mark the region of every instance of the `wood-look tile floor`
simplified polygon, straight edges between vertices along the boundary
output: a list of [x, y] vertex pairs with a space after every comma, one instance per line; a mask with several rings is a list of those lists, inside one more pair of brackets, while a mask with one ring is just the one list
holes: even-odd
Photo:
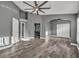
[[50, 44], [52, 41], [51, 42], [47, 44], [47, 42], [46, 44], [44, 39], [36, 39], [38, 40], [25, 41], [21, 41], [11, 47], [6, 49], [0, 50], [0, 58], [50, 58], [51, 56], [51, 58], [55, 57], [59, 58], [57, 57], [63, 57], [61, 58], [66, 57], [78, 57], [79, 56], [78, 53], [78, 49], [77, 51], [76, 47], [73, 46], [73, 47], [69, 45], [68, 47], [66, 43], [66, 46], [65, 44], [63, 48], [63, 45], [60, 45], [60, 43], [55, 41], [54, 40], [52, 44]]
[[23, 58], [24, 57], [32, 57], [33, 54], [32, 51], [35, 52], [37, 51], [33, 50], [43, 44], [45, 40], [43, 39], [39, 40], [38, 38], [38, 40], [34, 40], [30, 41], [26, 42], [28, 41], [21, 41], [9, 48], [1, 50], [0, 53], [0, 58], [5, 58], [14, 57], [12, 58], [16, 57], [14, 58], [19, 57], [17, 58], [21, 57]]

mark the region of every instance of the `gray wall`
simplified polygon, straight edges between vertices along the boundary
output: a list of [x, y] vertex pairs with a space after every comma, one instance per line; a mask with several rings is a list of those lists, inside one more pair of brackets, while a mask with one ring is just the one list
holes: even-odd
[[[50, 23], [50, 27], [51, 33], [49, 34], [53, 35], [57, 35], [57, 24], [62, 24], [69, 23], [71, 26], [71, 22], [67, 20], [61, 20], [60, 18], [60, 22], [59, 20], [58, 22], [57, 19], [55, 19], [56, 21], [52, 21]], [[72, 29], [70, 26], [70, 31]], [[71, 32], [70, 33], [71, 35]]]
[[12, 17], [16, 17], [18, 20], [19, 16], [19, 9], [10, 1], [0, 1], [0, 36], [10, 36], [11, 32], [11, 24], [12, 26], [11, 20], [12, 22]]
[[56, 21], [52, 21], [54, 22], [50, 22], [50, 29], [51, 33], [49, 34], [54, 35], [56, 35], [57, 31], [56, 33], [57, 29], [56, 25], [57, 25]]
[[[4, 1], [6, 2], [0, 1], [0, 36], [10, 36], [11, 34], [11, 32], [12, 28], [11, 30], [12, 21], [12, 17], [16, 17], [14, 18], [19, 19], [19, 15], [20, 17], [22, 16], [23, 19], [25, 16], [23, 11], [21, 14], [23, 15], [20, 16], [20, 12], [19, 14], [20, 10], [10, 1]], [[42, 33], [42, 21], [41, 16], [33, 14], [28, 14], [28, 20], [26, 24], [26, 34], [27, 32], [26, 36], [33, 37], [34, 37], [34, 23], [40, 23], [41, 24], [40, 27], [41, 25], [40, 32], [41, 32], [40, 35], [43, 36]], [[27, 28], [28, 28], [28, 29], [27, 30]]]
[[[34, 37], [34, 23], [40, 23], [41, 25], [40, 31], [41, 33], [40, 32], [41, 37], [45, 37], [45, 31], [50, 31], [49, 26], [50, 25], [49, 22], [54, 19], [62, 19], [62, 20], [66, 19], [71, 21], [71, 28], [72, 26], [71, 35], [72, 33], [71, 37], [73, 42], [76, 42], [76, 17], [77, 19], [76, 14], [69, 14], [55, 15], [51, 15], [41, 16], [33, 14], [28, 14], [28, 19], [27, 26], [28, 30], [27, 28], [28, 32], [27, 30], [28, 34], [29, 37]], [[3, 35], [8, 36], [10, 36], [11, 32], [10, 33], [11, 29], [11, 23], [12, 17], [14, 17], [18, 19], [19, 17], [19, 10], [13, 3], [9, 1], [8, 3], [8, 1], [6, 2], [0, 1], [0, 36], [5, 36]]]
[[42, 20], [40, 15], [32, 14], [28, 14], [28, 18], [27, 25], [28, 30], [27, 28], [28, 32], [28, 36], [30, 37], [34, 37], [34, 32], [35, 26], [34, 28], [34, 23], [40, 23], [40, 36], [42, 37], [43, 36], [42, 31]]
[[72, 42], [76, 43], [76, 34], [77, 28], [76, 30], [77, 24], [77, 15], [75, 14], [61, 14], [57, 15], [51, 15], [41, 16], [43, 20], [44, 24], [42, 25], [46, 27], [44, 28], [43, 26], [43, 33], [45, 37], [45, 31], [48, 31], [50, 36], [50, 28], [49, 30], [50, 25], [49, 27], [50, 24], [49, 24], [51, 20], [56, 19], [68, 20], [71, 21], [71, 30], [72, 28], [71, 33]]

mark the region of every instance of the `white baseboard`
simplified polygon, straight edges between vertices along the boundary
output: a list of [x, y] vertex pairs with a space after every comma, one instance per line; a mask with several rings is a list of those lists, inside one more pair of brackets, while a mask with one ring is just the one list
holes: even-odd
[[[22, 41], [28, 41], [34, 39], [34, 37], [29, 37], [25, 38], [21, 38]], [[45, 37], [40, 37], [40, 39], [45, 39]]]
[[79, 51], [79, 45], [74, 43], [71, 43], [71, 45], [76, 46]]
[[13, 46], [15, 44], [10, 44], [12, 45], [5, 46], [0, 48], [0, 50], [2, 50]]

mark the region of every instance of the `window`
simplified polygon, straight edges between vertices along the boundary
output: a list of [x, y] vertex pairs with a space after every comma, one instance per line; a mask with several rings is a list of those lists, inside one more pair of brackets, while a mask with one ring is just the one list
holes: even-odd
[[70, 37], [70, 24], [68, 23], [64, 23], [62, 24], [57, 24], [57, 36], [64, 37]]

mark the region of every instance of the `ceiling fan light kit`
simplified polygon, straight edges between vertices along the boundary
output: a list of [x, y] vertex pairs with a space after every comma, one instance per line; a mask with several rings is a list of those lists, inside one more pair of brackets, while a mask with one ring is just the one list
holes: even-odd
[[37, 1], [34, 1], [34, 4], [36, 5], [31, 5], [28, 3], [24, 1], [23, 2], [23, 3], [28, 5], [29, 6], [33, 8], [27, 9], [23, 9], [26, 10], [32, 10], [31, 14], [35, 12], [36, 12], [37, 15], [39, 15], [39, 11], [43, 13], [46, 13], [41, 9], [50, 9], [50, 7], [41, 7], [49, 1], [46, 1], [42, 3], [43, 4], [38, 5]]

